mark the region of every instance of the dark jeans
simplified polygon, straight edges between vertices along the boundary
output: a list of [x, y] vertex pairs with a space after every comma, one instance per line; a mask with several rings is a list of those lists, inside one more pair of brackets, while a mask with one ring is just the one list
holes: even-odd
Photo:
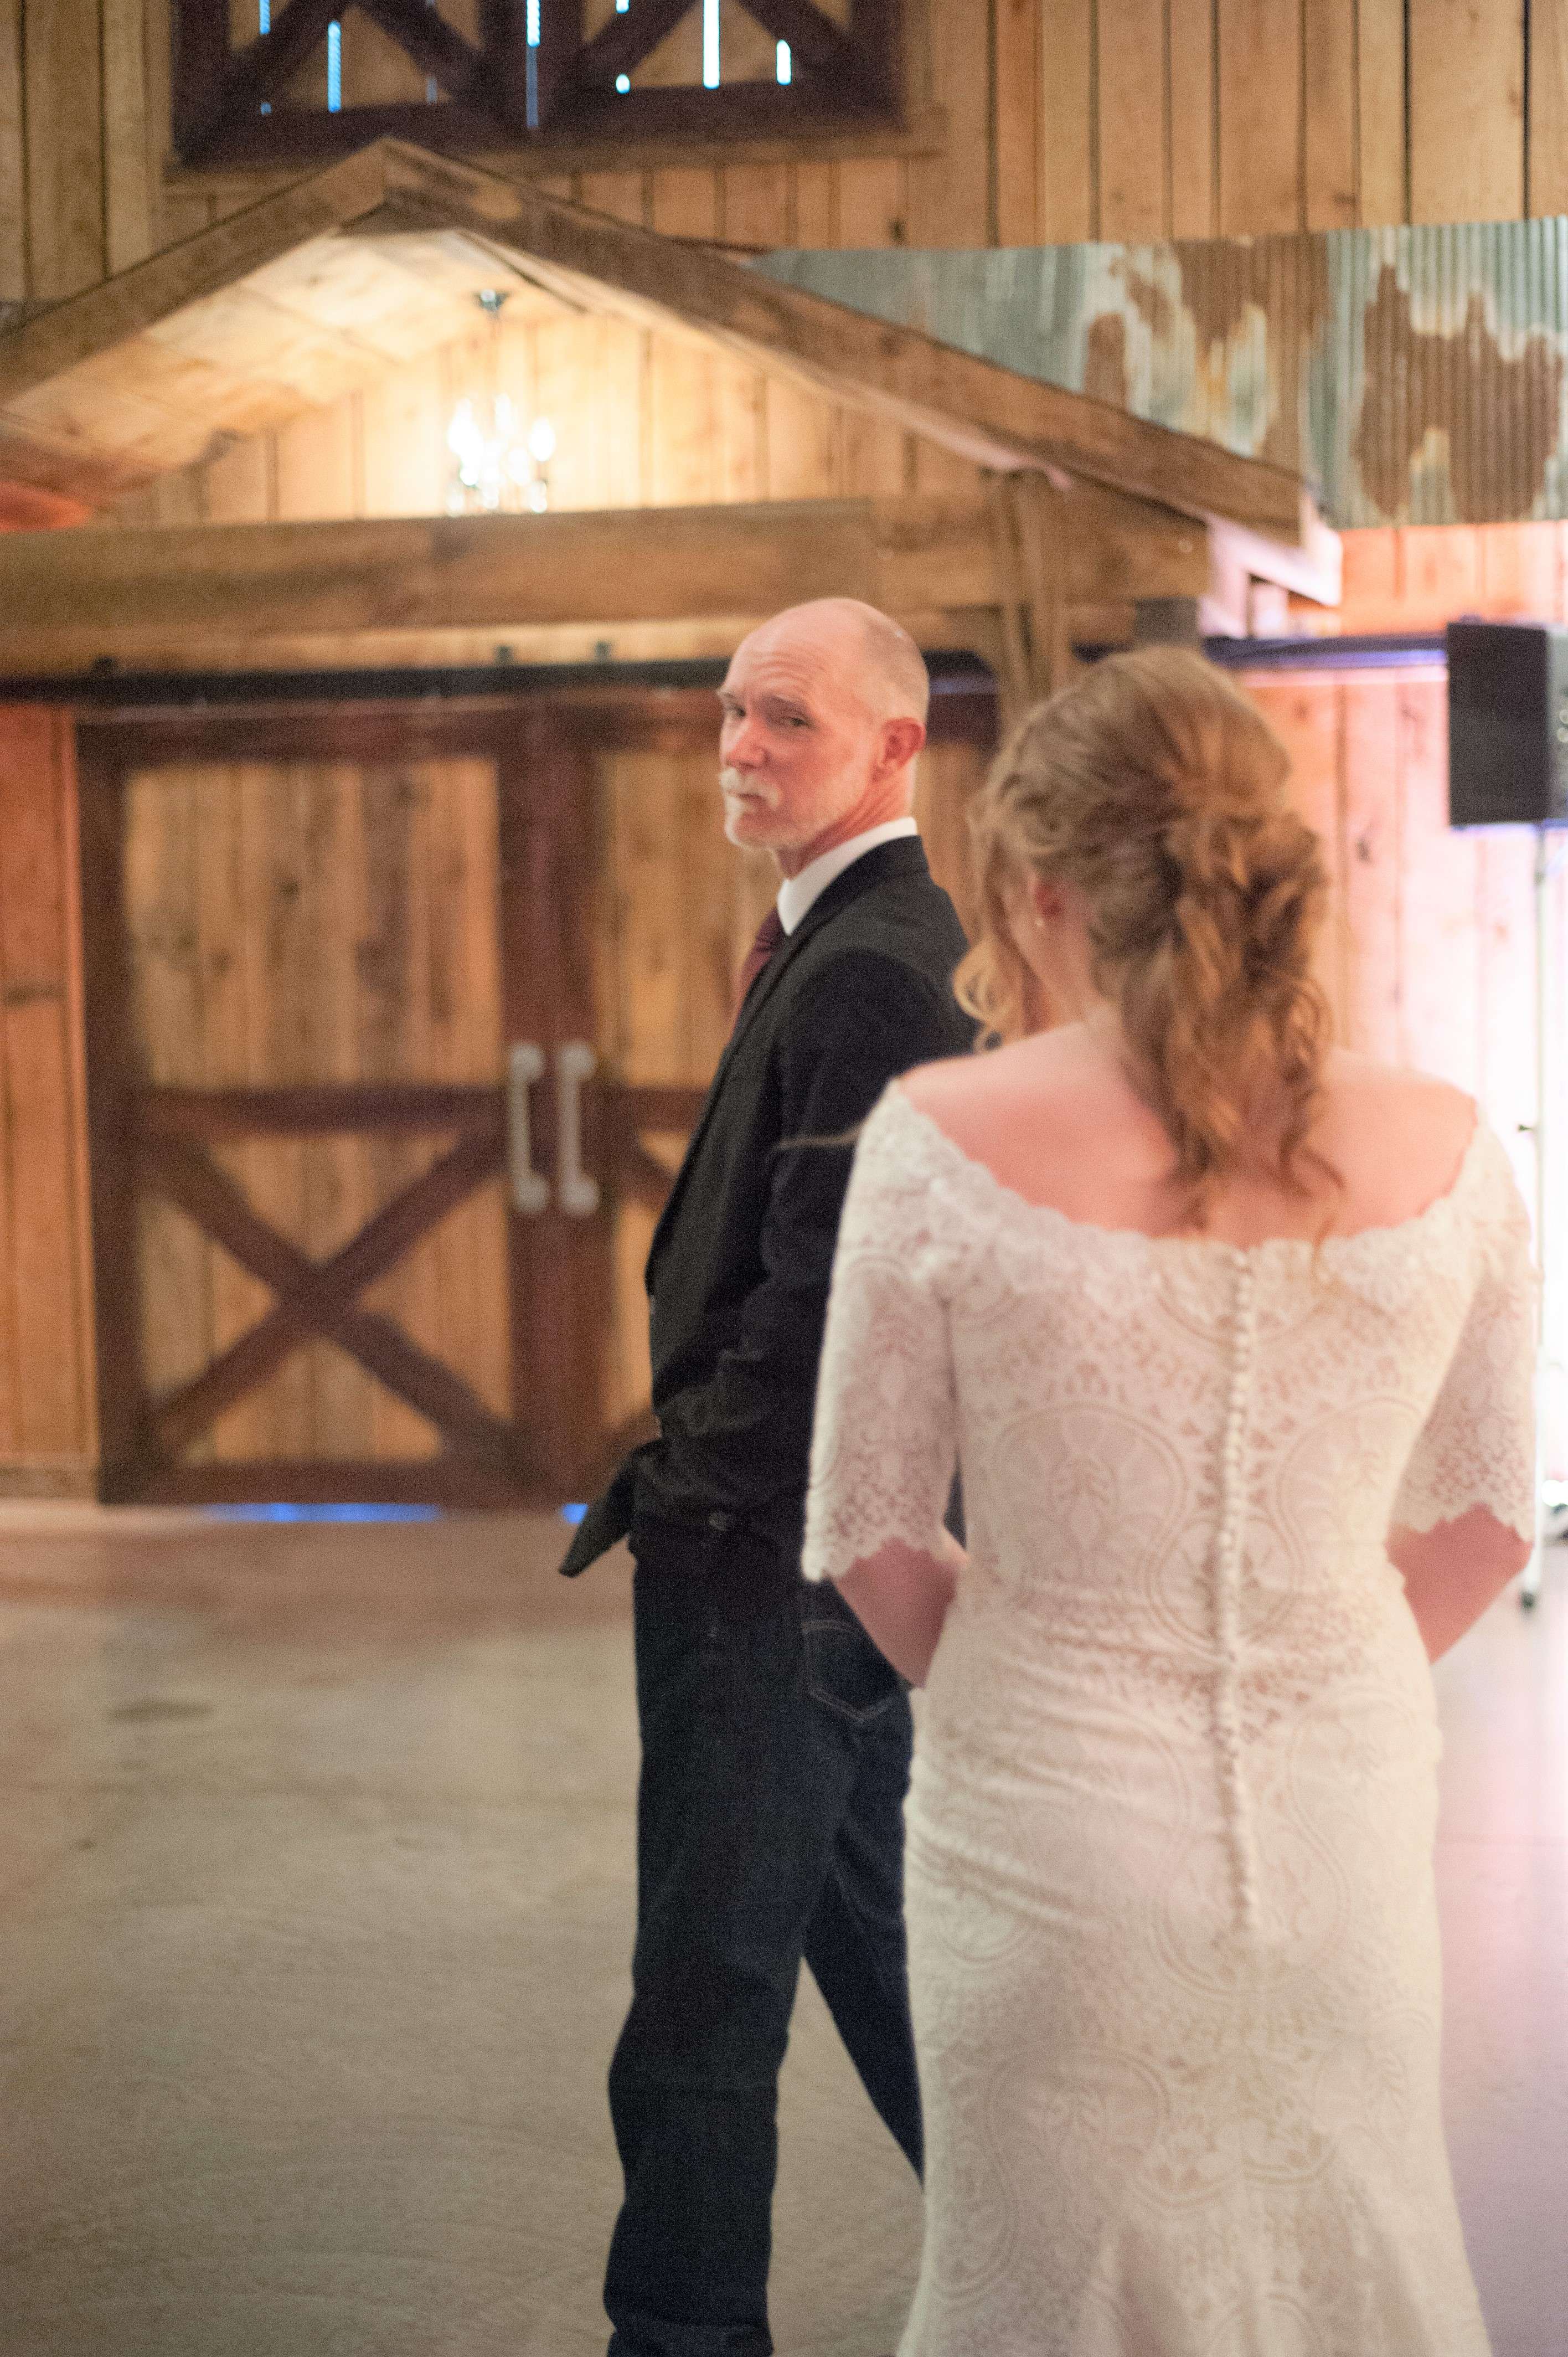
[[777, 2145], [776, 2087], [803, 1955], [875, 2107], [918, 2172], [921, 2158], [918, 2094], [908, 2001], [902, 1906], [902, 1805], [908, 1777], [912, 1719], [902, 1685], [832, 1588], [811, 1587], [758, 1539], [693, 1532], [687, 1542], [640, 1552], [635, 1585], [637, 1679], [643, 1752], [639, 1800], [639, 1919], [632, 2006], [610, 2067], [610, 2104], [627, 2186], [606, 2275], [611, 2357], [769, 2357], [766, 2297]]

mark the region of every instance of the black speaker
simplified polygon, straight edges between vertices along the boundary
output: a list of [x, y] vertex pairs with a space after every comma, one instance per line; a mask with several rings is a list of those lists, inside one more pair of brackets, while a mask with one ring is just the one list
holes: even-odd
[[1446, 631], [1449, 735], [1449, 814], [1454, 827], [1507, 824], [1568, 825], [1568, 629], [1533, 622], [1461, 621], [1449, 624]]

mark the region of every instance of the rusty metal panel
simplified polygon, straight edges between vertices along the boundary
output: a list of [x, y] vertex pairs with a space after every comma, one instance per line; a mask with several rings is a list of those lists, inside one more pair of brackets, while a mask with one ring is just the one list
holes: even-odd
[[984, 359], [1300, 472], [1336, 526], [1539, 520], [1568, 516], [1568, 218], [1528, 221], [1389, 228], [1251, 239], [956, 252], [916, 250], [779, 253], [758, 260], [759, 271], [892, 323], [911, 326]]

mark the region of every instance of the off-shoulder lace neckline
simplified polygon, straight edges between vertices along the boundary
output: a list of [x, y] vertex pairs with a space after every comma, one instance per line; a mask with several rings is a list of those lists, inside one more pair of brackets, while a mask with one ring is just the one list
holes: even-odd
[[1166, 1254], [1182, 1253], [1221, 1256], [1234, 1264], [1270, 1254], [1339, 1257], [1359, 1248], [1396, 1237], [1410, 1238], [1453, 1214], [1468, 1190], [1488, 1128], [1479, 1110], [1455, 1174], [1447, 1188], [1421, 1211], [1400, 1222], [1327, 1236], [1316, 1246], [1311, 1238], [1273, 1236], [1242, 1246], [1214, 1237], [1187, 1234], [1155, 1235], [1135, 1228], [1109, 1226], [1077, 1219], [1052, 1205], [1036, 1202], [1007, 1184], [983, 1159], [970, 1154], [895, 1080], [887, 1092], [945, 1152], [954, 1167], [1001, 1208], [1023, 1222], [1036, 1222], [1066, 1233], [1104, 1240], [1108, 1243]]

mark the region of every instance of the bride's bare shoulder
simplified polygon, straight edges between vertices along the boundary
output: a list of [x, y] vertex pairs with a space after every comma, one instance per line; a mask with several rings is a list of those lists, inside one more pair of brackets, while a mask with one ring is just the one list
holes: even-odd
[[1340, 1169], [1351, 1192], [1360, 1198], [1361, 1223], [1394, 1222], [1418, 1212], [1454, 1182], [1479, 1118], [1477, 1103], [1465, 1091], [1427, 1072], [1389, 1065], [1348, 1051], [1335, 1051], [1326, 1063], [1315, 1144]]
[[1072, 1026], [1036, 1034], [1003, 1047], [918, 1066], [903, 1076], [899, 1085], [920, 1109], [940, 1121], [961, 1120], [1024, 1090], [1037, 1094], [1085, 1084], [1091, 1077], [1079, 1036], [1082, 1027]]

